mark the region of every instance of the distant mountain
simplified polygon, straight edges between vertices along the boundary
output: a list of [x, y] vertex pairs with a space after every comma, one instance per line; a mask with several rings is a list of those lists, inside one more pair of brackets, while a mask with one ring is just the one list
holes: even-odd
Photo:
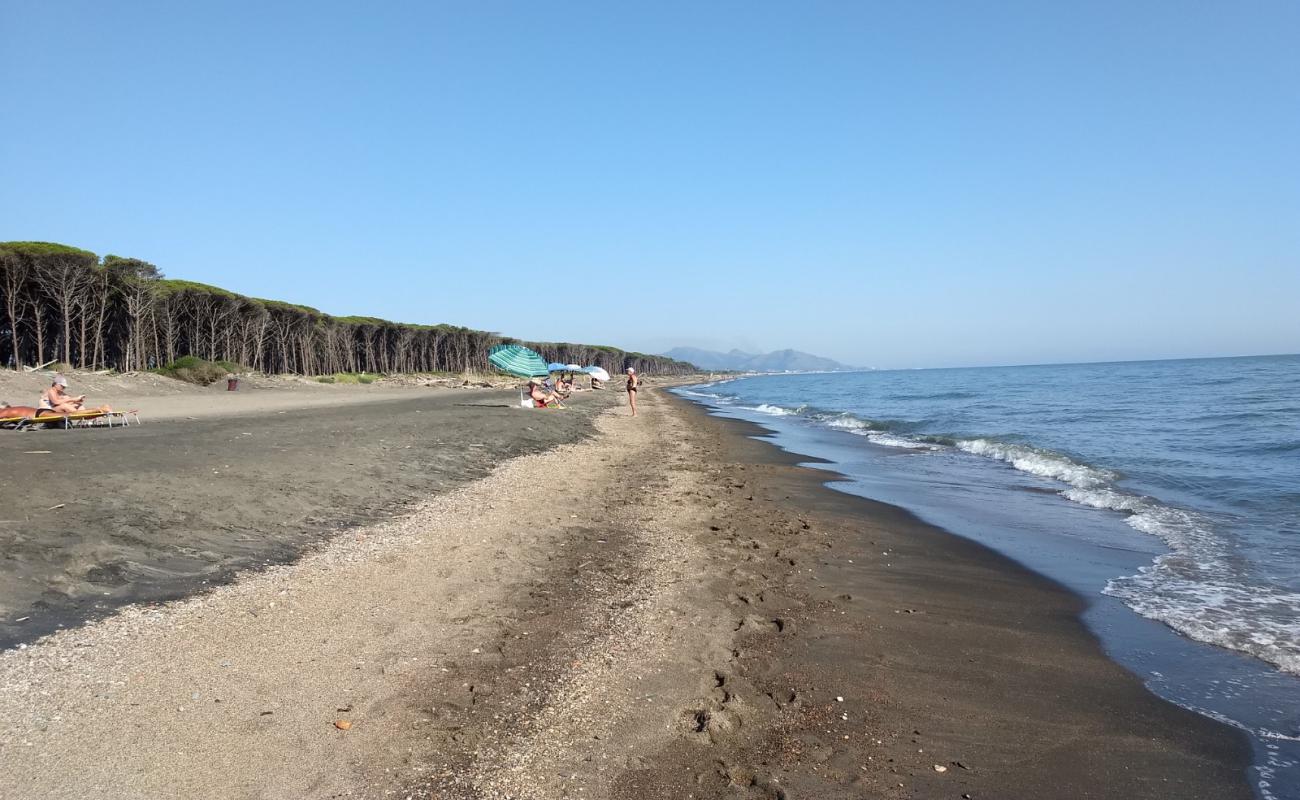
[[688, 347], [676, 347], [663, 354], [675, 359], [689, 362], [704, 370], [771, 372], [802, 371], [840, 371], [857, 369], [833, 360], [790, 349], [774, 351], [766, 354], [753, 354], [735, 349], [725, 353]]

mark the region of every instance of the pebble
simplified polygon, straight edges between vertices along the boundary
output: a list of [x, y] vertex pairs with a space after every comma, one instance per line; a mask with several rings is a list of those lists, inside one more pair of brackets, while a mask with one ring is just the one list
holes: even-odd
[[947, 766], [939, 765], [935, 764], [933, 768], [935, 772], [942, 773], [947, 771]]

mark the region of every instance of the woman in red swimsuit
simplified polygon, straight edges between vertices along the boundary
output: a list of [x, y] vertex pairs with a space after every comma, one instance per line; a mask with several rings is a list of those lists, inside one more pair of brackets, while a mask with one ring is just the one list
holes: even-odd
[[544, 391], [540, 385], [534, 379], [528, 382], [529, 395], [532, 399], [536, 408], [545, 408], [551, 405], [561, 408], [565, 407], [563, 406], [558, 395]]

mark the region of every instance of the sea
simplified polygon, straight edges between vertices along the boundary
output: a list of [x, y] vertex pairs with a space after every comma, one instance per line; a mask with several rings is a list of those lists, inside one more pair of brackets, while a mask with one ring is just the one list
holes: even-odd
[[719, 415], [756, 422], [771, 430], [776, 446], [823, 461], [809, 465], [839, 473], [835, 489], [901, 506], [954, 534], [979, 541], [1075, 591], [1090, 604], [1084, 618], [1112, 658], [1142, 678], [1153, 693], [1246, 732], [1255, 750], [1250, 778], [1259, 798], [1300, 800], [1300, 355], [1032, 366], [764, 375], [719, 380], [674, 390]]

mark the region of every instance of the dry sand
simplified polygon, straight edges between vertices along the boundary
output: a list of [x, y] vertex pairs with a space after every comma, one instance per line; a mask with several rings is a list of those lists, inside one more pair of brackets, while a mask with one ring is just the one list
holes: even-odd
[[[613, 393], [585, 398], [598, 435], [506, 461], [482, 480], [445, 489], [393, 518], [337, 534], [304, 557], [162, 607], [138, 606], [0, 655], [0, 797], [282, 797], [556, 798], [1165, 797], [1245, 798], [1245, 743], [1229, 730], [1158, 700], [1108, 659], [1078, 620], [1079, 600], [991, 552], [920, 523], [903, 512], [822, 489], [826, 475], [790, 465], [773, 447], [743, 437], [754, 433], [649, 390], [641, 399], [642, 417], [629, 418]], [[510, 411], [516, 418], [557, 423], [563, 415]]]
[[[381, 379], [371, 384], [327, 384], [311, 378], [292, 376], [240, 375], [237, 391], [228, 391], [226, 381], [219, 381], [205, 387], [150, 373], [106, 374], [83, 371], [67, 372], [69, 395], [87, 395], [87, 405], [93, 407], [108, 404], [116, 410], [135, 411], [144, 421], [190, 419], [219, 416], [268, 414], [297, 409], [314, 409], [406, 399], [426, 395], [430, 389], [457, 389], [462, 382], [469, 382], [473, 388], [506, 388], [518, 382], [496, 376], [471, 375], [452, 377], [416, 376]], [[50, 385], [53, 373], [46, 371], [26, 373], [0, 369], [0, 400], [13, 405], [36, 405], [42, 391]]]

